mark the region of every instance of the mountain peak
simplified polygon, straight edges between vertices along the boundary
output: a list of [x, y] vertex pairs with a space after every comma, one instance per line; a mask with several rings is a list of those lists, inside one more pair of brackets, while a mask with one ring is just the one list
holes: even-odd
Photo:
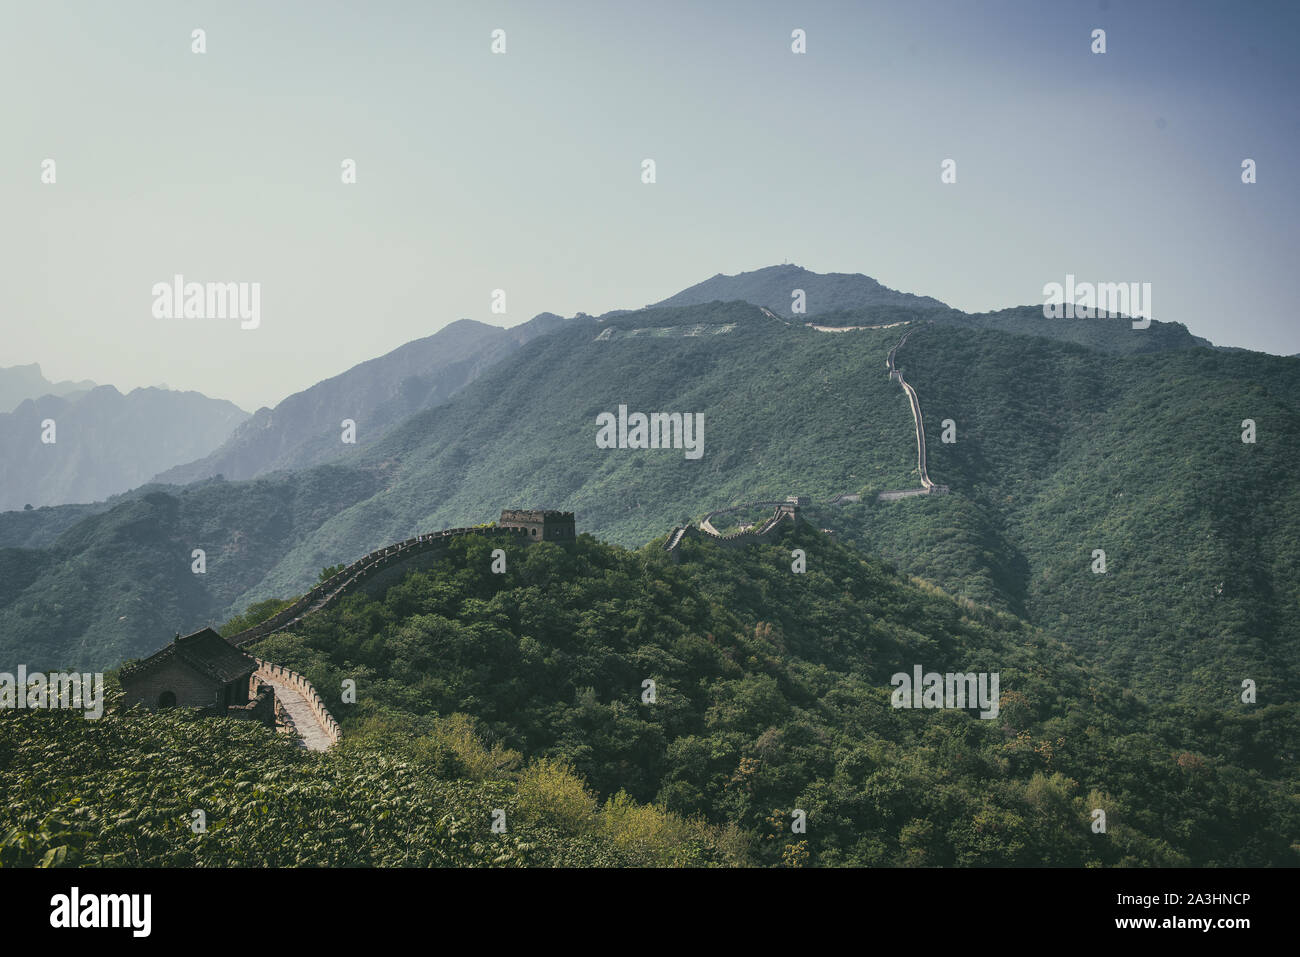
[[68, 381], [54, 382], [46, 379], [38, 363], [0, 367], [0, 414], [16, 408], [24, 399], [37, 399], [47, 395], [68, 396], [95, 388], [95, 383], [88, 380], [77, 382]]
[[[726, 301], [740, 300], [770, 309], [782, 316], [796, 318], [841, 310], [878, 306], [907, 306], [917, 308], [947, 308], [945, 304], [934, 298], [896, 291], [863, 274], [830, 273], [821, 274], [792, 263], [783, 263], [729, 276], [720, 273], [651, 306], [655, 307], [697, 305], [717, 300]], [[806, 310], [797, 316], [791, 310], [796, 289], [803, 289]]]

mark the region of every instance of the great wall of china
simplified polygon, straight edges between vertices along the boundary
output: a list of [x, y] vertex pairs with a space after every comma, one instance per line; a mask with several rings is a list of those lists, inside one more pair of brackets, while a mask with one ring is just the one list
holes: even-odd
[[226, 639], [238, 648], [272, 634], [295, 627], [307, 616], [328, 608], [390, 566], [404, 563], [418, 555], [445, 550], [453, 537], [469, 534], [502, 535], [517, 537], [527, 534], [525, 530], [495, 526], [474, 527], [449, 529], [422, 535], [378, 549], [358, 559], [339, 572], [317, 585], [288, 607], [258, 625], [242, 631]]
[[908, 397], [914, 421], [918, 452], [918, 470], [922, 487], [917, 489], [882, 492], [878, 498], [882, 501], [893, 500], [918, 494], [947, 493], [947, 486], [939, 486], [930, 480], [927, 469], [926, 446], [922, 412], [916, 391], [903, 377], [895, 362], [896, 353], [915, 330], [909, 330], [890, 351], [886, 363], [890, 378], [898, 382]]
[[270, 686], [275, 690], [277, 719], [299, 737], [308, 750], [321, 751], [338, 742], [341, 736], [340, 727], [320, 696], [308, 680], [298, 673], [255, 657], [258, 666], [253, 676], [262, 683]]
[[[704, 516], [697, 526], [686, 525], [674, 527], [663, 549], [676, 557], [681, 543], [689, 536], [701, 536], [725, 545], [734, 546], [769, 540], [782, 521], [798, 521], [798, 507], [802, 499], [793, 497], [785, 501], [758, 501], [717, 509]], [[921, 488], [885, 491], [878, 494], [877, 501], [890, 501], [923, 494], [943, 494], [949, 491], [947, 485], [937, 485], [928, 477], [923, 417], [916, 390], [903, 378], [896, 364], [896, 353], [916, 330], [912, 329], [906, 332], [887, 354], [886, 365], [890, 380], [898, 382], [908, 398], [913, 418], [918, 452], [918, 468]], [[766, 506], [777, 506], [774, 514], [760, 526], [721, 535], [712, 524], [712, 518], [717, 515]], [[806, 323], [807, 327], [823, 332], [845, 332], [860, 329], [879, 329], [908, 324], [904, 322], [878, 326], [846, 327], [828, 327]], [[860, 500], [856, 493], [837, 493], [823, 504], [834, 505]], [[785, 321], [768, 309], [759, 307], [767, 318]]]
[[[260, 623], [225, 639], [233, 646], [242, 647], [278, 632], [292, 629], [314, 614], [328, 609], [345, 597], [364, 587], [376, 587], [385, 571], [409, 571], [408, 562], [418, 557], [436, 558], [446, 551], [452, 539], [465, 535], [481, 535], [516, 541], [530, 541], [528, 529], [496, 525], [449, 529], [422, 535], [372, 551], [311, 589], [288, 607]], [[320, 695], [306, 678], [296, 672], [254, 656], [257, 667], [254, 676], [260, 684], [269, 686], [275, 691], [277, 723], [294, 733], [308, 750], [323, 751], [340, 740], [342, 730]]]
[[[435, 558], [446, 551], [452, 539], [465, 535], [487, 535], [531, 542], [526, 528], [495, 525], [448, 529], [422, 535], [372, 551], [309, 590], [289, 606], [264, 621], [226, 639], [237, 648], [300, 625], [307, 617], [328, 609], [363, 586], [374, 587], [382, 573], [401, 567], [402, 574], [409, 570], [406, 564], [416, 557]], [[808, 499], [794, 496], [786, 500], [765, 500], [724, 507], [705, 514], [697, 527], [690, 524], [674, 527], [663, 547], [677, 560], [679, 546], [687, 537], [699, 536], [731, 548], [771, 540], [785, 521], [798, 522], [799, 506], [811, 503]], [[311, 750], [323, 750], [338, 741], [341, 733], [338, 723], [305, 676], [257, 658], [257, 678], [277, 690], [277, 712]], [[889, 352], [885, 363], [891, 380], [898, 381], [908, 398], [914, 420], [921, 488], [881, 492], [877, 500], [888, 501], [915, 495], [948, 492], [948, 487], [934, 484], [928, 476], [922, 411], [915, 389], [905, 381], [895, 362], [898, 351], [916, 330], [908, 330]], [[716, 516], [761, 507], [774, 507], [774, 512], [763, 524], [726, 534], [719, 533], [711, 521]], [[831, 505], [860, 501], [858, 493], [840, 492], [822, 504]], [[842, 331], [837, 327], [811, 327], [820, 331]], [[779, 318], [764, 308], [770, 318]]]

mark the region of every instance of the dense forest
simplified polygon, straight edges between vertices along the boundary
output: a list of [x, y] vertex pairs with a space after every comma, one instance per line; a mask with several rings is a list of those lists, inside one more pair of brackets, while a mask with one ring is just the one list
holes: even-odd
[[[1143, 694], [1231, 707], [1247, 678], [1259, 685], [1262, 701], [1295, 701], [1300, 694], [1300, 635], [1294, 613], [1300, 603], [1300, 490], [1294, 476], [1300, 456], [1300, 364], [1291, 359], [1199, 348], [1116, 359], [1093, 350], [979, 330], [936, 325], [916, 333], [898, 354], [899, 366], [923, 397], [930, 474], [958, 491], [953, 495], [824, 511], [818, 519], [859, 545], [953, 591], [1025, 616]], [[1093, 572], [1094, 549], [1106, 552], [1106, 572]], [[1246, 418], [1256, 424], [1253, 444], [1241, 441]], [[944, 442], [944, 420], [952, 421], [955, 441]]]
[[[1300, 489], [1294, 479], [1300, 366], [1294, 359], [1205, 348], [1174, 322], [1134, 331], [1124, 320], [1046, 320], [1026, 309], [976, 316], [888, 304], [817, 317], [841, 325], [911, 323], [918, 328], [898, 357], [925, 410], [930, 471], [952, 494], [873, 505], [874, 492], [918, 485], [909, 403], [883, 367], [900, 327], [827, 334], [763, 316], [755, 306], [733, 301], [574, 319], [495, 366], [448, 402], [408, 420], [343, 463], [235, 483], [217, 479], [184, 487], [146, 487], [103, 508], [0, 514], [0, 653], [33, 666], [103, 667], [155, 649], [173, 633], [224, 620], [259, 600], [303, 592], [321, 569], [423, 531], [490, 521], [507, 505], [574, 509], [581, 528], [609, 541], [636, 548], [686, 520], [722, 506], [797, 493], [822, 501], [839, 492], [860, 492], [864, 502], [815, 519], [857, 546], [951, 592], [1011, 612], [1092, 653], [1114, 678], [1152, 695], [1229, 700], [1247, 677], [1275, 704], [1300, 694], [1294, 627], [1300, 547]], [[704, 458], [689, 461], [677, 450], [634, 453], [595, 447], [595, 418], [622, 405], [632, 410], [701, 412], [705, 417]], [[711, 336], [598, 338], [601, 333], [704, 323], [735, 328]], [[1098, 547], [1108, 554], [1105, 576], [1087, 571]], [[1247, 417], [1259, 426], [1254, 445], [1239, 440]], [[195, 547], [206, 553], [205, 574], [190, 572]], [[956, 443], [943, 442], [944, 421], [954, 422]]]
[[[799, 866], [870, 865], [1228, 865], [1297, 863], [1296, 712], [1282, 704], [1149, 703], [1078, 659], [1068, 647], [1006, 612], [960, 600], [801, 524], [776, 544], [729, 550], [708, 542], [687, 542], [679, 565], [653, 543], [635, 552], [582, 535], [576, 543], [513, 548], [504, 574], [491, 573], [490, 541], [458, 539], [446, 560], [374, 595], [357, 593], [296, 631], [264, 639], [254, 651], [307, 674], [343, 722], [344, 742], [322, 756], [303, 753], [264, 729], [233, 722], [133, 711], [90, 722], [60, 714], [0, 714], [0, 861], [168, 864], [648, 864]], [[932, 671], [998, 672], [1001, 705], [994, 720], [966, 711], [892, 708], [890, 675], [916, 665]], [[191, 810], [206, 809], [207, 834], [192, 833]], [[344, 679], [357, 682], [357, 703], [339, 702]], [[807, 573], [792, 572], [793, 549], [807, 552]], [[1105, 811], [1106, 832], [1093, 830], [1095, 810]], [[491, 829], [497, 811], [504, 811], [505, 833]], [[791, 830], [800, 811], [807, 830]]]

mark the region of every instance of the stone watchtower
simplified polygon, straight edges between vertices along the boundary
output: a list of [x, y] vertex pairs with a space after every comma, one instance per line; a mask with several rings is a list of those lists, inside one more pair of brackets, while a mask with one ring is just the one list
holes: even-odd
[[551, 510], [537, 510], [503, 509], [498, 526], [504, 528], [515, 528], [524, 530], [527, 534], [530, 542], [546, 541], [569, 542], [574, 541], [576, 534], [574, 513]]

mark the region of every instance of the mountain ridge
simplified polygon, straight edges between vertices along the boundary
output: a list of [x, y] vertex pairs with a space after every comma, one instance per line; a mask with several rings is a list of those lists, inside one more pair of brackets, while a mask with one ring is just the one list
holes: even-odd
[[[214, 481], [181, 488], [159, 486], [69, 525], [48, 549], [0, 549], [0, 633], [31, 658], [41, 653], [38, 635], [55, 636], [49, 654], [129, 654], [157, 646], [159, 637], [220, 620], [266, 598], [290, 598], [309, 588], [320, 570], [423, 532], [493, 520], [503, 506], [549, 506], [577, 512], [581, 527], [615, 543], [639, 545], [698, 515], [740, 502], [858, 491], [862, 502], [813, 513], [818, 525], [958, 595], [1051, 623], [1062, 639], [1091, 645], [1101, 661], [1151, 694], [1214, 694], [1217, 667], [1169, 677], [1158, 662], [1161, 646], [1239, 671], [1268, 676], [1284, 694], [1298, 682], [1286, 651], [1300, 641], [1284, 614], [1251, 612], [1243, 597], [1262, 587], [1284, 596], [1295, 590], [1277, 570], [1296, 560], [1300, 513], [1286, 468], [1294, 403], [1286, 394], [1299, 373], [1289, 359], [1184, 347], [1181, 326], [1163, 351], [1141, 352], [1122, 322], [1098, 325], [1094, 334], [1114, 339], [1109, 348], [958, 323], [927, 322], [897, 356], [924, 409], [930, 475], [952, 493], [876, 504], [877, 491], [917, 486], [915, 434], [907, 397], [886, 377], [885, 356], [900, 338], [898, 327], [827, 333], [766, 316], [758, 306], [734, 303], [646, 310], [604, 321], [578, 318], [509, 356], [445, 403], [406, 419], [350, 462], [242, 482]], [[640, 411], [706, 411], [705, 456], [694, 463], [678, 451], [601, 450], [594, 442], [596, 415], [623, 406]], [[1275, 514], [1244, 538], [1213, 518], [1224, 506], [1205, 494], [1188, 496], [1182, 470], [1243, 503], [1267, 495]], [[1170, 602], [1202, 625], [1193, 631], [1171, 632], [1168, 616], [1133, 616], [1134, 591], [1192, 575]], [[1237, 398], [1244, 386], [1270, 437], [1250, 458], [1228, 454], [1240, 444]], [[1060, 550], [1072, 547], [1085, 557], [1100, 544], [1126, 573], [1098, 579]], [[1214, 567], [1248, 567], [1247, 577], [1224, 581], [1224, 598], [1206, 605], [1207, 574]], [[1109, 500], [1105, 448], [1124, 442], [1127, 474]], [[1157, 412], [1161, 442], [1134, 441], [1134, 410]], [[44, 605], [55, 588], [82, 597], [65, 605], [57, 632]], [[1170, 499], [1197, 514], [1198, 522], [1158, 520]], [[188, 556], [195, 546], [208, 551], [207, 575], [190, 575]], [[1226, 447], [1192, 439], [1183, 422], [1224, 437]], [[957, 424], [957, 444], [942, 441], [948, 419]], [[630, 335], [642, 329], [683, 331], [675, 336]], [[1120, 501], [1128, 524], [1105, 520]], [[1170, 453], [1184, 465], [1174, 474], [1165, 465]], [[18, 526], [0, 519], [0, 541]], [[1150, 388], [1165, 400], [1148, 411]]]
[[[250, 479], [281, 470], [309, 467], [336, 461], [375, 441], [384, 431], [414, 413], [442, 402], [505, 356], [565, 321], [553, 313], [542, 313], [509, 329], [467, 319], [456, 320], [427, 337], [411, 341], [381, 356], [365, 360], [282, 400], [272, 409], [264, 407], [256, 411], [220, 447], [200, 459], [175, 466], [152, 477], [155, 483], [184, 484], [221, 475], [230, 480]], [[356, 423], [355, 446], [341, 442], [342, 420]]]
[[101, 385], [66, 396], [47, 395], [22, 400], [12, 412], [0, 413], [0, 447], [6, 451], [0, 462], [0, 511], [100, 500], [139, 486], [162, 468], [211, 449], [248, 415], [232, 403], [195, 392], [143, 387], [123, 393], [111, 385]]
[[[772, 309], [783, 317], [796, 318], [801, 315], [812, 316], [842, 308], [860, 308], [886, 305], [946, 309], [947, 305], [931, 297], [898, 292], [861, 273], [819, 273], [791, 264], [764, 267], [732, 275], [718, 274], [646, 307], [651, 308], [705, 304], [714, 301], [742, 301]], [[806, 295], [805, 312], [796, 314], [792, 310], [793, 292], [801, 288]]]
[[95, 388], [97, 384], [91, 380], [54, 382], [45, 378], [38, 363], [0, 367], [0, 413], [11, 412], [24, 400], [41, 398], [46, 395], [52, 395], [70, 398]]

